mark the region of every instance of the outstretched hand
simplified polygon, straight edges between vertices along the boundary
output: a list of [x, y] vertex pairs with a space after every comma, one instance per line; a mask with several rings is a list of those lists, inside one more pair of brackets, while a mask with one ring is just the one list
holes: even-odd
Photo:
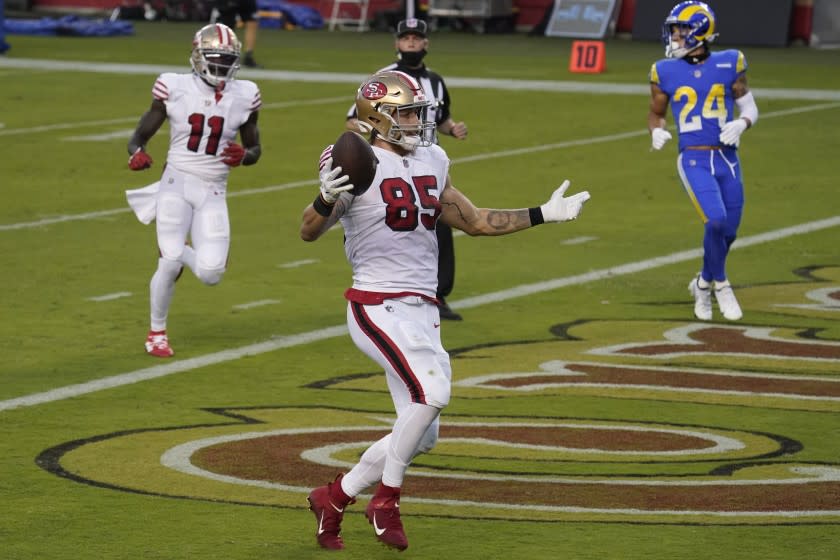
[[547, 202], [540, 207], [545, 222], [561, 222], [573, 220], [577, 218], [581, 211], [584, 203], [591, 198], [590, 194], [586, 191], [579, 192], [569, 197], [563, 196], [570, 185], [570, 180], [565, 180], [562, 185], [555, 190], [548, 202]]

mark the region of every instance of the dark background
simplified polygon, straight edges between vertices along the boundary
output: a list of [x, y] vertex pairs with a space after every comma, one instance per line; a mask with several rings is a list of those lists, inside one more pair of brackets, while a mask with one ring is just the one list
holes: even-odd
[[[793, 0], [720, 0], [716, 2], [706, 2], [715, 14], [717, 31], [720, 35], [718, 41], [727, 44], [762, 46], [786, 46], [788, 42], [790, 21], [793, 9]], [[676, 4], [675, 0], [637, 0], [631, 38], [635, 40], [661, 40], [662, 25], [669, 12]]]

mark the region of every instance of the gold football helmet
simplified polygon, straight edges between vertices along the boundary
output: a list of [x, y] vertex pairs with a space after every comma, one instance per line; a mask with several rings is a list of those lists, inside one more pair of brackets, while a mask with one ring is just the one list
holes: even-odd
[[[384, 140], [411, 150], [418, 146], [429, 146], [433, 141], [435, 123], [427, 120], [427, 109], [433, 104], [426, 97], [422, 89], [416, 80], [403, 72], [395, 71], [385, 71], [373, 75], [362, 83], [357, 92], [356, 99], [357, 118], [365, 133], [375, 132]], [[418, 121], [406, 122], [400, 116], [400, 111], [413, 110], [418, 117]]]
[[194, 72], [206, 82], [213, 86], [217, 86], [227, 81], [233, 80], [238, 69], [241, 49], [241, 44], [235, 34], [228, 26], [218, 23], [203, 26], [195, 35], [192, 43], [193, 47], [190, 61]]

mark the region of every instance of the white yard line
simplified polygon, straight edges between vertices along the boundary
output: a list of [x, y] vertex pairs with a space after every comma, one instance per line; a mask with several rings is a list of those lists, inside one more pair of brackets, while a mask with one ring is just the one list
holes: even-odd
[[[451, 164], [469, 163], [507, 157], [518, 156], [547, 151], [586, 145], [590, 145], [627, 139], [650, 134], [646, 129], [587, 138], [501, 151], [478, 154], [453, 159]], [[35, 229], [58, 223], [98, 219], [122, 213], [126, 213], [130, 210], [127, 206], [123, 208], [96, 211], [79, 214], [48, 217], [37, 221], [8, 224], [0, 224], [0, 232], [27, 229]], [[283, 184], [249, 189], [242, 189], [227, 193], [229, 198], [280, 191], [317, 184], [317, 180], [303, 180]], [[807, 106], [771, 112], [763, 113], [761, 118], [764, 120], [808, 112], [840, 107], [840, 102]], [[50, 125], [64, 127], [66, 125]]]
[[272, 305], [280, 303], [280, 300], [270, 299], [266, 299], [235, 305], [232, 308], [236, 310], [247, 310], [268, 305]]
[[[571, 93], [649, 95], [650, 89], [647, 83], [630, 84], [612, 83], [597, 83], [577, 81], [518, 80], [459, 77], [454, 76], [445, 78], [449, 87], [526, 91], [571, 92]], [[35, 59], [21, 59], [0, 57], [0, 68], [15, 68], [27, 70], [41, 70], [146, 75], [154, 77], [163, 72], [183, 73], [188, 69], [184, 66], [166, 66], [142, 64], [107, 63], [79, 61], [66, 61]], [[343, 83], [357, 85], [367, 78], [367, 74], [241, 69], [239, 76], [246, 79], [325, 83]], [[752, 88], [757, 98], [829, 101], [840, 101], [840, 90], [830, 90], [776, 88]]]
[[[128, 123], [136, 124], [140, 116], [133, 116], [104, 120], [85, 121], [70, 123], [60, 123], [23, 128], [12, 128], [0, 130], [0, 136], [6, 136], [47, 132], [58, 130], [74, 129], [89, 127]], [[347, 95], [339, 97], [334, 97], [298, 100], [284, 102], [264, 103], [260, 110], [279, 109], [309, 105], [317, 105], [339, 103], [348, 103]], [[108, 134], [123, 134], [119, 130]], [[128, 131], [128, 137], [133, 132], [133, 128]], [[65, 139], [73, 139], [76, 137], [69, 137]]]
[[[160, 365], [29, 395], [0, 402], [0, 411], [38, 405], [83, 395], [119, 386], [127, 385], [238, 359], [340, 336], [346, 336], [348, 332], [346, 325], [338, 325], [294, 335], [277, 336], [267, 341], [184, 360], [167, 362]], [[519, 286], [449, 303], [453, 308], [464, 309], [575, 285], [581, 285], [608, 278], [631, 274], [699, 258], [702, 254], [702, 249], [694, 249], [621, 265], [573, 276]], [[815, 221], [741, 238], [733, 246], [733, 250], [775, 241], [792, 236], [805, 234], [840, 226], [840, 215], [831, 218]]]
[[90, 301], [98, 302], [102, 302], [109, 301], [126, 297], [129, 297], [133, 294], [130, 292], [118, 292], [114, 293], [86, 298]]

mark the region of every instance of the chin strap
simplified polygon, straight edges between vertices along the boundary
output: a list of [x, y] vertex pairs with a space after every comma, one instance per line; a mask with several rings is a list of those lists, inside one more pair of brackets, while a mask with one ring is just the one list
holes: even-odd
[[704, 46], [703, 52], [699, 54], [685, 57], [685, 60], [691, 64], [697, 64], [705, 60], [710, 56], [710, 52], [707, 47]]

